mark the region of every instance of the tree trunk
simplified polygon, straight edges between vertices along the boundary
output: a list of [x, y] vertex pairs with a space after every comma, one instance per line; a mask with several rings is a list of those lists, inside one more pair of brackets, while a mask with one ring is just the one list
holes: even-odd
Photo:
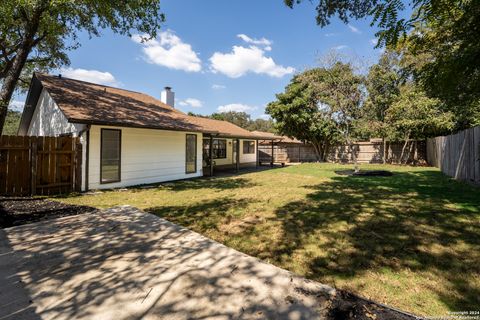
[[418, 143], [416, 139], [414, 142], [414, 165], [417, 165], [418, 163]]
[[0, 134], [2, 134], [9, 104], [21, 74], [23, 68], [32, 49], [35, 44], [35, 36], [38, 30], [41, 12], [35, 12], [29, 22], [25, 34], [12, 62], [10, 69], [6, 71], [6, 75], [2, 80], [2, 86], [0, 90]]
[[314, 141], [311, 142], [316, 155], [317, 161], [321, 161], [323, 160], [322, 156], [321, 147], [320, 147], [318, 142]]
[[385, 137], [382, 138], [383, 146], [383, 164], [386, 164], [387, 152], [387, 145]]
[[409, 134], [405, 137], [405, 141], [404, 144], [402, 148], [401, 154], [399, 159], [399, 163], [401, 164], [403, 163], [403, 159], [406, 147], [407, 147]]
[[407, 156], [405, 163], [406, 164], [410, 163], [409, 162], [410, 157], [411, 159], [412, 152], [413, 150], [412, 149], [414, 145], [415, 141], [410, 141], [410, 143]]
[[353, 160], [354, 165], [354, 169], [355, 173], [359, 172], [358, 160], [357, 159], [356, 150], [354, 149], [354, 145], [352, 141], [350, 140], [348, 140], [347, 143], [348, 143], [351, 154], [351, 156]]

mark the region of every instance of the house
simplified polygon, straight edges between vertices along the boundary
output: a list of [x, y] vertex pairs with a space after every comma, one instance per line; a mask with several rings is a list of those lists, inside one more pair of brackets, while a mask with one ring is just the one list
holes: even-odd
[[113, 188], [191, 178], [213, 174], [215, 169], [238, 168], [258, 165], [258, 140], [262, 137], [228, 122], [187, 115], [174, 107], [174, 92], [166, 86], [160, 100], [142, 93], [56, 76], [39, 73], [35, 73], [31, 82], [18, 133], [19, 135], [36, 136], [68, 136], [79, 137], [82, 144], [82, 190]]

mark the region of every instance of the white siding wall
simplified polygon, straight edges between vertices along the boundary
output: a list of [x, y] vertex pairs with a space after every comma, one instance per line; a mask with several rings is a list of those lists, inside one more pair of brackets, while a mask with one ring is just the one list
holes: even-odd
[[226, 141], [226, 148], [227, 146], [226, 154], [226, 158], [218, 159], [214, 159], [215, 163], [215, 165], [223, 165], [232, 164], [233, 162], [233, 140], [231, 139], [225, 139]]
[[[240, 140], [240, 163], [249, 163], [256, 162], [257, 154], [257, 152], [256, 147], [257, 149], [256, 142], [253, 140]], [[254, 153], [250, 154], [244, 154], [243, 151], [243, 141], [254, 141], [255, 144]]]
[[[192, 133], [197, 135], [197, 173], [185, 174], [186, 136], [186, 132], [131, 128], [111, 127], [92, 126], [90, 130], [89, 163], [89, 189], [113, 188], [144, 184], [183, 179], [202, 176], [202, 133]], [[100, 158], [101, 128], [118, 129], [122, 130], [121, 153], [121, 181], [119, 182], [104, 184], [100, 184]]]
[[[226, 156], [228, 157], [221, 159], [214, 159], [216, 165], [227, 165], [232, 164], [234, 163], [233, 154], [233, 143], [234, 139], [224, 139], [227, 140], [227, 149]], [[255, 152], [252, 154], [243, 154], [243, 141], [245, 141], [241, 139], [240, 140], [240, 163], [255, 163], [256, 161], [256, 145], [255, 148]], [[252, 140], [245, 140], [246, 141], [254, 141]]]
[[71, 133], [75, 136], [84, 128], [84, 124], [75, 124], [69, 123], [66, 117], [53, 100], [45, 89], [43, 89], [40, 96], [31, 121], [27, 134], [29, 136], [58, 136], [62, 134]]

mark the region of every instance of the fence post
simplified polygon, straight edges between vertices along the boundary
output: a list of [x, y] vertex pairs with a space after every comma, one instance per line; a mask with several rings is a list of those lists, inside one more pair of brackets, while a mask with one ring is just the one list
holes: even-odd
[[30, 157], [31, 177], [31, 195], [36, 195], [37, 172], [37, 153], [38, 149], [37, 142], [37, 137], [31, 137], [30, 146], [30, 151], [31, 155]]

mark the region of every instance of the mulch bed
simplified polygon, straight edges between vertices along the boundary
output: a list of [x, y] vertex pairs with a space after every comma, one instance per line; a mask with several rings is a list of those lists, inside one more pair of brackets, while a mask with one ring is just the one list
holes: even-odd
[[331, 301], [331, 305], [329, 309], [327, 319], [332, 320], [379, 320], [407, 320], [422, 319], [417, 317], [376, 303], [359, 297], [349, 292], [337, 289], [337, 292], [334, 299]]
[[334, 172], [339, 175], [356, 176], [368, 176], [392, 176], [393, 174], [392, 172], [384, 170], [361, 170], [358, 172], [353, 171], [355, 170], [338, 170]]
[[26, 224], [50, 219], [86, 213], [93, 213], [97, 212], [97, 209], [92, 207], [71, 205], [49, 200], [33, 198], [23, 198], [0, 198], [0, 227], [4, 228]]

